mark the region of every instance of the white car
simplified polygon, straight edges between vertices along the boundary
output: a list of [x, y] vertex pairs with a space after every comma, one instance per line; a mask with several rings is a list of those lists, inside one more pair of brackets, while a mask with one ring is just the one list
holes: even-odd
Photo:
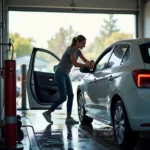
[[134, 39], [130, 40], [126, 40], [114, 43], [107, 48], [103, 51], [95, 62], [95, 67], [91, 72], [87, 67], [79, 69], [81, 72], [86, 74], [79, 84], [77, 90], [78, 112], [79, 119], [82, 124], [91, 124], [94, 119], [98, 120], [106, 124], [113, 126], [115, 138], [119, 146], [123, 147], [126, 145], [135, 146], [138, 140], [139, 131], [150, 131], [150, 39]]

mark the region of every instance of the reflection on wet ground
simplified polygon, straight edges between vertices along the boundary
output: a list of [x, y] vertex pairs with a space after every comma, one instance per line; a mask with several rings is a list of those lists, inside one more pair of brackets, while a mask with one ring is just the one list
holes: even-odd
[[[63, 122], [65, 122], [65, 118], [66, 116], [64, 111], [62, 110], [55, 111], [52, 116], [52, 120], [55, 121], [53, 125], [48, 124], [43, 117], [42, 114], [43, 111], [34, 111], [28, 110], [30, 111], [22, 111], [18, 112], [22, 116], [22, 120], [23, 124], [30, 125], [34, 126], [34, 133], [32, 129], [33, 128], [27, 127], [28, 128], [23, 128], [25, 134], [25, 138], [22, 142], [24, 145], [24, 149], [27, 150], [32, 150], [30, 149], [37, 150], [120, 150], [116, 144], [114, 139], [113, 132], [112, 128], [101, 123], [96, 121], [93, 122], [92, 125], [82, 125], [78, 124], [74, 125], [67, 125]], [[132, 148], [123, 148], [126, 150], [149, 150], [150, 148], [150, 134], [148, 133], [141, 133], [139, 142], [138, 143], [137, 147], [130, 149]], [[73, 116], [77, 121], [78, 119], [77, 112], [73, 112]]]

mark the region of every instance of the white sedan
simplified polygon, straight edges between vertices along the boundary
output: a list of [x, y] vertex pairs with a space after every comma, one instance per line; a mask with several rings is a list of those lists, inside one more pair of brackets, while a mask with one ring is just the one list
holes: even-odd
[[134, 39], [128, 40], [121, 41], [114, 43], [104, 50], [100, 55], [95, 62], [95, 66], [92, 72], [87, 67], [79, 69], [83, 73], [87, 73], [81, 81], [78, 86], [77, 91], [78, 113], [81, 124], [91, 124], [94, 119], [98, 120], [102, 122], [113, 126], [115, 138], [119, 146], [123, 147], [126, 145], [135, 146], [138, 140], [139, 131], [150, 131], [150, 39]]

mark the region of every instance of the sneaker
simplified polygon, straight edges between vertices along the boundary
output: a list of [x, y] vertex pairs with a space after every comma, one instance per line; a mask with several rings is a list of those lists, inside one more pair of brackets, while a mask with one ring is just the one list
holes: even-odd
[[51, 121], [51, 115], [47, 113], [49, 112], [46, 111], [42, 113], [47, 122], [51, 123], [52, 125], [53, 123], [53, 121]]
[[66, 119], [65, 123], [68, 124], [78, 124], [79, 122], [75, 120], [71, 117], [70, 118], [66, 118]]

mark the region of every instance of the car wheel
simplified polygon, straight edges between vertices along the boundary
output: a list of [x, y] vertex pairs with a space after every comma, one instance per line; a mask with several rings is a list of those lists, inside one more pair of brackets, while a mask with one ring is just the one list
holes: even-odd
[[81, 123], [81, 124], [88, 125], [92, 123], [93, 119], [87, 116], [86, 115], [86, 111], [84, 105], [84, 98], [82, 94], [80, 92], [78, 95], [78, 113], [79, 119]]
[[125, 147], [131, 147], [136, 146], [138, 139], [139, 135], [138, 132], [136, 132], [132, 131], [130, 126], [129, 123], [126, 111], [124, 106], [122, 102], [123, 101], [118, 101], [115, 105], [113, 111], [112, 117], [113, 121], [113, 127], [115, 138], [117, 142], [117, 143], [119, 146], [124, 148]]

